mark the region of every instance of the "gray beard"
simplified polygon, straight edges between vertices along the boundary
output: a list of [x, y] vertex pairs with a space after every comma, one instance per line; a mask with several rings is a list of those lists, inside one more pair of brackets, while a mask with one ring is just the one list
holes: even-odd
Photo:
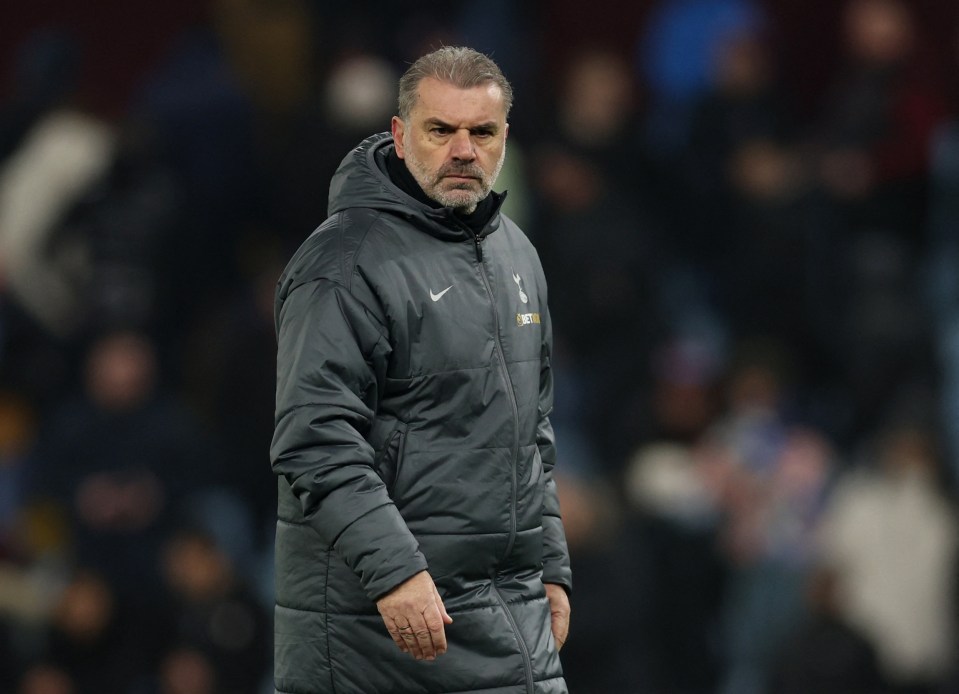
[[[492, 175], [488, 176], [477, 166], [473, 164], [458, 168], [447, 167], [435, 173], [426, 168], [425, 164], [416, 158], [408, 146], [405, 158], [407, 166], [414, 178], [428, 197], [446, 207], [450, 207], [461, 213], [468, 214], [474, 212], [479, 202], [489, 195], [505, 161], [505, 147]], [[479, 192], [465, 184], [463, 188], [444, 189], [440, 188], [444, 176], [455, 171], [478, 177], [480, 188]]]

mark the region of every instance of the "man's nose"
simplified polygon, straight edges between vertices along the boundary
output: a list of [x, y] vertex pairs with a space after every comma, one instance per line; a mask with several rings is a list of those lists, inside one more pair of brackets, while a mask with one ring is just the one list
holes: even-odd
[[468, 130], [462, 129], [455, 132], [452, 139], [451, 146], [451, 156], [456, 159], [466, 161], [471, 161], [475, 159], [475, 151], [471, 136]]

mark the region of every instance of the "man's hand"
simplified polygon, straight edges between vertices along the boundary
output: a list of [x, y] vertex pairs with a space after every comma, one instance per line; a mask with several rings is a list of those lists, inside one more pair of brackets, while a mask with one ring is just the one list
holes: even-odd
[[402, 583], [377, 601], [377, 607], [392, 638], [402, 652], [412, 654], [416, 659], [434, 660], [436, 656], [444, 654], [448, 648], [443, 624], [451, 624], [453, 620], [447, 613], [430, 575], [423, 570]]
[[571, 609], [567, 593], [564, 587], [558, 584], [544, 583], [546, 593], [550, 606], [552, 631], [557, 647], [557, 651], [561, 649], [567, 639]]

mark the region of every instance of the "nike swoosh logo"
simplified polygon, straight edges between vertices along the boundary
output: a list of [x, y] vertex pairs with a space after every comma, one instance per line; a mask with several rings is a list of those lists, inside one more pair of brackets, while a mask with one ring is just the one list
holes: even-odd
[[450, 286], [443, 290], [438, 293], [434, 293], [430, 288], [430, 297], [433, 302], [438, 302], [451, 288], [452, 290], [453, 285]]

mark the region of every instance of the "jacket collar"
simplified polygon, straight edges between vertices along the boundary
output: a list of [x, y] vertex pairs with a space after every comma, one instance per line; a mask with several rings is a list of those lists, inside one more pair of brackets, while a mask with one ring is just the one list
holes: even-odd
[[330, 215], [345, 209], [361, 207], [377, 209], [403, 217], [429, 234], [445, 240], [464, 240], [485, 237], [497, 230], [501, 222], [501, 208], [507, 193], [491, 192], [493, 207], [488, 222], [480, 232], [476, 233], [458, 217], [453, 209], [448, 207], [433, 207], [408, 194], [390, 178], [387, 168], [386, 157], [393, 147], [393, 139], [389, 133], [380, 133], [365, 140], [344, 159], [332, 180], [330, 192]]

